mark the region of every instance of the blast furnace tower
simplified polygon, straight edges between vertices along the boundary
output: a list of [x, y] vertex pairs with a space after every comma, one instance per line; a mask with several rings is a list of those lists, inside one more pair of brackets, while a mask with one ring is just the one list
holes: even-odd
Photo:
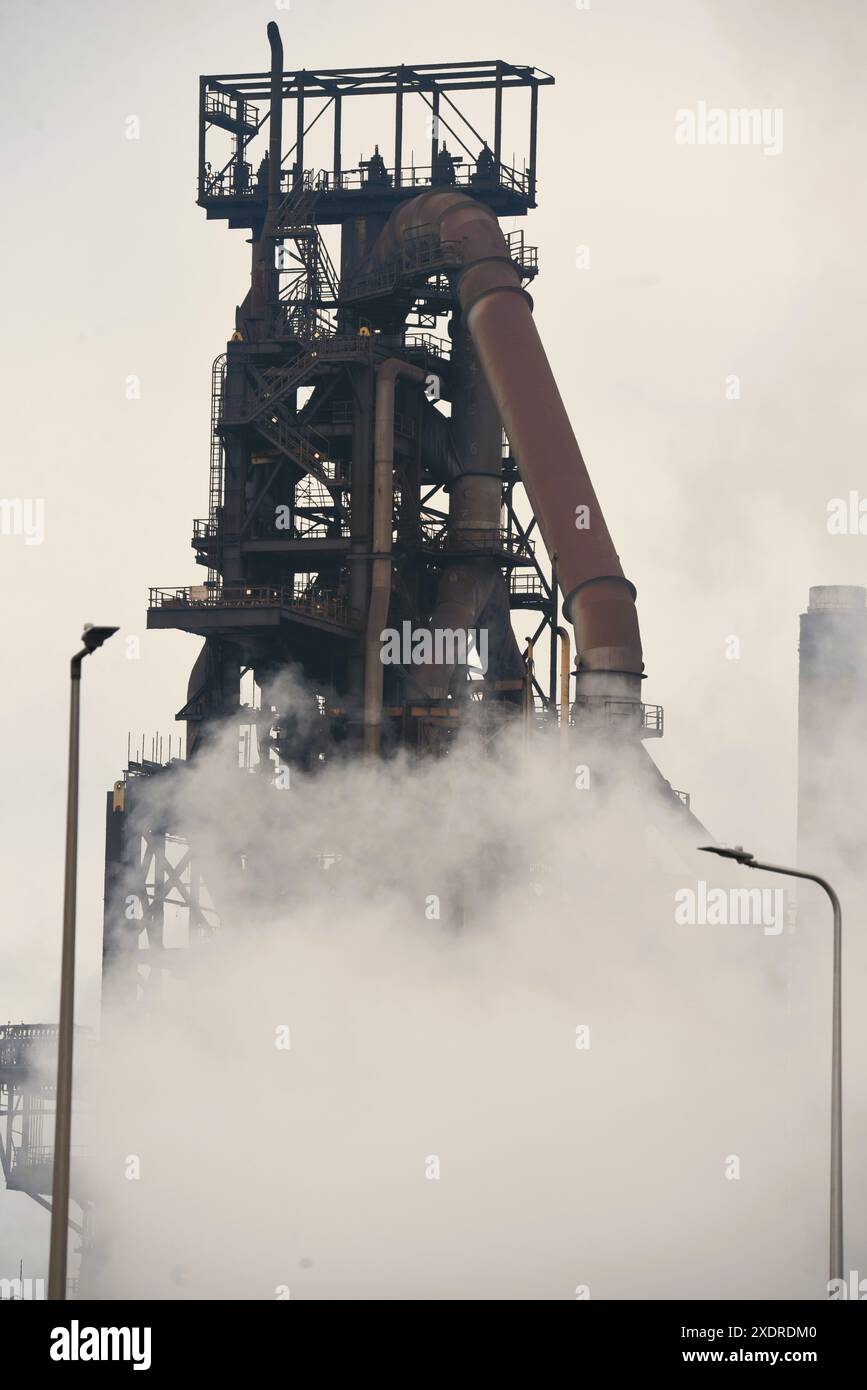
[[[228, 720], [245, 727], [249, 782], [271, 783], [276, 768], [319, 770], [337, 758], [444, 753], [459, 729], [474, 724], [491, 740], [509, 720], [566, 734], [577, 722], [610, 733], [643, 756], [664, 795], [683, 806], [642, 750], [641, 740], [662, 734], [662, 709], [642, 702], [643, 659], [632, 584], [625, 578], [533, 320], [529, 288], [539, 268], [522, 230], [502, 232], [499, 218], [521, 218], [536, 205], [539, 93], [555, 79], [539, 69], [502, 60], [286, 72], [279, 30], [271, 23], [269, 72], [200, 78], [197, 200], [205, 214], [249, 235], [250, 277], [226, 350], [213, 363], [208, 514], [194, 523], [192, 541], [201, 583], [151, 589], [147, 625], [186, 631], [202, 640], [178, 718], [186, 727], [186, 760], [137, 755], [107, 798], [105, 962], [128, 963], [128, 980], [156, 977], [167, 960], [166, 908], [186, 909], [190, 943], [209, 937], [218, 908], [179, 826], [156, 817], [142, 790], [156, 779], [180, 779]], [[348, 161], [346, 127], [351, 113], [373, 138], [356, 162]], [[523, 131], [523, 153], [506, 159], [506, 125]], [[424, 130], [429, 143], [418, 165], [406, 131]], [[242, 679], [251, 673], [262, 702], [241, 704]], [[511, 619], [516, 610], [531, 615], [519, 646]], [[536, 642], [548, 630], [546, 669], [534, 657]]]

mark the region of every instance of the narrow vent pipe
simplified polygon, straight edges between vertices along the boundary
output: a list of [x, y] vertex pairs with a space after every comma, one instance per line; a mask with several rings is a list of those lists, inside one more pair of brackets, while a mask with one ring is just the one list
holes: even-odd
[[272, 21], [267, 24], [267, 35], [271, 51], [268, 186], [268, 222], [270, 227], [274, 227], [280, 196], [280, 184], [282, 153], [283, 74], [284, 52], [278, 25]]

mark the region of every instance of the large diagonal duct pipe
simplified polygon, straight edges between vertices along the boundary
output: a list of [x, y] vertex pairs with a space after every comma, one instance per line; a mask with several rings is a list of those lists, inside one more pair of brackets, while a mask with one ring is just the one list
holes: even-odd
[[395, 384], [399, 375], [424, 385], [425, 374], [421, 369], [391, 357], [378, 365], [376, 382], [374, 448], [371, 586], [365, 645], [363, 736], [365, 754], [376, 755], [380, 750], [384, 671], [382, 656], [382, 634], [387, 622], [391, 593], [394, 473], [394, 426]]
[[559, 582], [564, 594], [564, 613], [574, 626], [578, 659], [577, 696], [591, 708], [614, 698], [639, 705], [643, 664], [634, 590], [623, 571], [533, 319], [529, 300], [494, 213], [483, 204], [458, 192], [429, 192], [403, 204], [392, 215], [373, 251], [372, 262], [384, 262], [396, 255], [406, 234], [424, 226], [435, 225], [442, 241], [461, 244], [463, 264], [457, 276], [457, 294], [489, 386], [505, 428], [549, 555], [557, 555]]

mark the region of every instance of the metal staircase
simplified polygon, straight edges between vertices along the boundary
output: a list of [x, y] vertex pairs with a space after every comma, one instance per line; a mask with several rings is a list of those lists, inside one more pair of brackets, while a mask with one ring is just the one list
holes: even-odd
[[[295, 250], [288, 253], [296, 262], [297, 270], [282, 299], [293, 301], [299, 298], [323, 306], [336, 307], [339, 297], [339, 278], [315, 220], [315, 209], [322, 190], [314, 187], [312, 171], [305, 171], [301, 182], [289, 191], [277, 210], [273, 232], [276, 237], [294, 242]], [[287, 253], [284, 245], [281, 252], [280, 272], [292, 272], [292, 267], [287, 267], [283, 259]], [[297, 292], [303, 288], [303, 295]]]
[[352, 360], [370, 356], [372, 339], [353, 335], [336, 335], [329, 338], [317, 339], [315, 345], [303, 350], [286, 369], [271, 368], [259, 373], [255, 368], [248, 369], [256, 376], [258, 388], [254, 395], [252, 408], [244, 418], [243, 423], [252, 423], [259, 414], [274, 407], [291, 391], [304, 384], [305, 380], [326, 360]]
[[[284, 404], [272, 397], [272, 383], [257, 367], [248, 362], [247, 371], [257, 385], [260, 404], [247, 422], [301, 470], [319, 482], [331, 492], [348, 486], [348, 481], [338, 478], [337, 469], [331, 477], [326, 470], [328, 440], [308, 426], [300, 426], [286, 415]], [[339, 501], [335, 500], [335, 505], [342, 511]]]

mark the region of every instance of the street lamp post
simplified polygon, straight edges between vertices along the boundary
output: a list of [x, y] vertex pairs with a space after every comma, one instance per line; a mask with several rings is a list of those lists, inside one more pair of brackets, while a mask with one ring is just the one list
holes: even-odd
[[830, 900], [833, 912], [832, 1058], [831, 1069], [830, 1218], [830, 1280], [843, 1279], [843, 1187], [842, 1164], [842, 1039], [841, 1016], [842, 976], [841, 958], [842, 950], [842, 916], [839, 898], [830, 884], [819, 875], [757, 861], [754, 855], [739, 847], [702, 846], [701, 850], [732, 859], [744, 866], [815, 882], [824, 889]]
[[49, 1264], [49, 1300], [65, 1300], [66, 1293], [72, 1100], [77, 859], [80, 697], [81, 667], [84, 658], [96, 650], [117, 631], [118, 627], [99, 627], [87, 624], [82, 635], [83, 648], [71, 659], [70, 722], [61, 976], [58, 1041], [55, 1130]]

